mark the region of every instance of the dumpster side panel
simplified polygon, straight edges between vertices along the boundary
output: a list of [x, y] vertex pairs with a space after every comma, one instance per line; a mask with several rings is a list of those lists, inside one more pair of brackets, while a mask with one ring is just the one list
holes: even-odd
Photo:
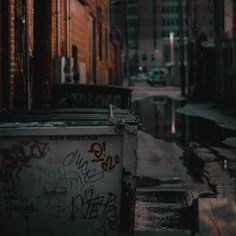
[[48, 236], [56, 235], [59, 236], [73, 236], [77, 235], [88, 236], [94, 235], [99, 236], [119, 236], [119, 231], [121, 192], [122, 163], [123, 155], [123, 136], [87, 135], [82, 136], [53, 136], [39, 137], [35, 136], [9, 137], [0, 137], [0, 220], [1, 234], [7, 236], [19, 235]]
[[122, 182], [122, 188], [121, 201], [120, 224], [120, 232], [126, 235], [133, 235], [134, 225], [135, 203], [136, 178], [136, 172], [137, 152], [136, 154], [137, 148], [137, 135], [126, 133], [124, 136], [123, 155], [123, 159]]

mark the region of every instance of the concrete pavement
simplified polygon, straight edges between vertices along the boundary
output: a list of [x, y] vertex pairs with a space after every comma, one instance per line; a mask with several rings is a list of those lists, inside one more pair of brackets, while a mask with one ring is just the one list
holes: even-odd
[[191, 232], [182, 232], [184, 231], [178, 232], [175, 231], [171, 232], [135, 232], [134, 236], [191, 236]]
[[[200, 189], [205, 191], [209, 190], [208, 185], [194, 186], [189, 178], [185, 176], [186, 174], [183, 167], [178, 159], [180, 152], [176, 151], [170, 154], [170, 158], [164, 154], [165, 158], [163, 165], [161, 165], [163, 153], [167, 153], [174, 148], [171, 143], [167, 145], [159, 142], [153, 138], [146, 138], [147, 134], [143, 134], [139, 138], [140, 143], [138, 157], [138, 176], [148, 176], [154, 179], [173, 179], [177, 177], [180, 180], [187, 180], [186, 185], [188, 186], [186, 190]], [[214, 121], [221, 127], [236, 130], [236, 119], [228, 114], [224, 113], [212, 104], [188, 104], [184, 107], [179, 109], [178, 112], [191, 116], [197, 116]], [[162, 86], [151, 87], [147, 84], [142, 82], [137, 84], [130, 88], [134, 89], [133, 94], [133, 100], [135, 101], [144, 99], [150, 96], [167, 96], [176, 99], [186, 99], [180, 96], [180, 90], [178, 87]], [[180, 231], [182, 232], [174, 231], [161, 232], [145, 231], [136, 231], [134, 235], [137, 236], [179, 236], [196, 235], [203, 236], [216, 235], [214, 234], [209, 234], [208, 228], [209, 222], [205, 225], [203, 221], [200, 222], [201, 234], [197, 233], [193, 234], [189, 231]], [[227, 138], [227, 139], [223, 142], [235, 148], [236, 146], [236, 137]], [[181, 188], [179, 184], [173, 185], [166, 184], [168, 185], [164, 186], [168, 189], [177, 187], [177, 189]], [[222, 223], [221, 214], [218, 210], [217, 213], [221, 215], [213, 221]], [[235, 232], [236, 229], [234, 224], [230, 224], [233, 229], [230, 233]], [[215, 202], [213, 199], [211, 203], [214, 208], [219, 209], [215, 206]], [[159, 186], [154, 186], [151, 188], [160, 188], [160, 184]], [[228, 216], [229, 218], [226, 223], [233, 217]], [[207, 210], [206, 215], [211, 213]], [[200, 206], [204, 211], [206, 208]], [[217, 229], [213, 227], [212, 232]], [[204, 217], [203, 213], [202, 218], [204, 219], [208, 217]], [[158, 161], [158, 165], [154, 163]], [[231, 214], [234, 215], [236, 211]], [[141, 137], [145, 135], [145, 138]], [[207, 198], [205, 201], [209, 201]]]

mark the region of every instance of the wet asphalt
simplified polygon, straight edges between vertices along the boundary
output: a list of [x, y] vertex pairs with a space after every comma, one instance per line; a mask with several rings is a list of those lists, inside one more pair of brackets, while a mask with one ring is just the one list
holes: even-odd
[[[220, 218], [220, 214], [224, 214], [228, 215], [228, 227], [232, 229], [231, 232], [236, 232], [234, 225], [229, 219], [234, 219], [234, 213], [221, 210], [219, 216], [212, 215], [216, 224], [210, 225], [211, 223], [204, 221], [205, 212], [210, 212], [201, 202], [210, 201], [213, 205], [211, 211], [217, 210], [218, 204], [226, 199], [235, 206], [236, 150], [234, 147], [225, 144], [225, 140], [236, 137], [236, 133], [234, 129], [220, 127], [216, 122], [201, 117], [188, 115], [178, 112], [178, 110], [186, 105], [185, 99], [179, 96], [180, 92], [177, 87], [149, 87], [144, 83], [139, 83], [134, 89], [134, 96], [133, 109], [140, 118], [142, 126], [139, 136], [139, 140], [138, 161], [137, 191], [135, 221], [135, 236], [177, 235], [210, 235], [215, 230], [224, 232], [224, 228], [216, 225]], [[212, 199], [221, 199], [217, 203]]]

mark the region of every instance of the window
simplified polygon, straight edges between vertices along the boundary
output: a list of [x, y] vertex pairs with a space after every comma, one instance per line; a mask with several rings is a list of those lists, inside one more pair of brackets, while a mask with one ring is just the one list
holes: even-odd
[[179, 13], [179, 6], [176, 6], [176, 13]]
[[166, 13], [170, 13], [170, 7], [168, 5], [166, 8]]
[[131, 31], [130, 29], [128, 32], [128, 39], [135, 40], [136, 40], [137, 35], [137, 31], [135, 30]]
[[153, 48], [156, 49], [157, 47], [157, 43], [155, 39], [153, 42]]
[[137, 19], [129, 19], [128, 22], [128, 26], [129, 28], [133, 28], [137, 27]]
[[162, 13], [165, 13], [165, 7], [162, 7]]
[[151, 60], [154, 61], [155, 61], [155, 57], [154, 54], [151, 54]]
[[137, 47], [137, 41], [135, 40], [128, 40], [128, 47], [131, 49], [136, 49]]
[[211, 17], [209, 20], [209, 25], [212, 25], [213, 23], [213, 21]]
[[211, 30], [210, 29], [209, 34], [210, 38], [213, 38], [213, 31]]
[[156, 16], [156, 6], [153, 6], [152, 11], [154, 16], [155, 14]]
[[171, 24], [172, 26], [175, 25], [175, 19], [172, 18], [171, 20]]
[[135, 15], [138, 14], [138, 10], [137, 6], [128, 6], [128, 14], [129, 14], [133, 15], [131, 14]]
[[155, 41], [157, 38], [157, 33], [155, 29], [153, 32], [153, 37]]
[[144, 54], [142, 56], [142, 61], [147, 61], [147, 56], [148, 55]]
[[105, 56], [107, 60], [108, 58], [108, 46], [109, 48], [108, 41], [108, 34], [107, 30], [104, 31], [105, 37], [105, 45], [106, 43], [105, 48]]

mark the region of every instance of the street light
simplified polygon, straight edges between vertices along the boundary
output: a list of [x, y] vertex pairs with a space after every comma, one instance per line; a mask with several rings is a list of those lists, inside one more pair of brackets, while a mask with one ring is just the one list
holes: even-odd
[[170, 32], [169, 34], [170, 48], [170, 60], [171, 64], [174, 64], [174, 32]]
[[185, 56], [184, 39], [184, 13], [183, 8], [184, 8], [183, 4], [183, 0], [179, 0], [179, 23], [180, 39], [180, 43], [179, 41], [180, 47], [180, 71], [181, 89], [181, 96], [185, 96]]
[[172, 81], [172, 67], [174, 67], [175, 62], [174, 47], [174, 32], [169, 32], [169, 41], [170, 55], [170, 59], [169, 63], [166, 64], [167, 68], [168, 66], [169, 75], [169, 79], [168, 83], [169, 85]]
[[122, 6], [124, 14], [124, 23], [125, 45], [125, 58], [126, 74], [126, 78], [128, 81], [128, 86], [131, 86], [132, 84], [130, 74], [130, 64], [129, 51], [129, 47], [128, 30], [128, 0], [126, 0], [122, 2], [123, 6]]

